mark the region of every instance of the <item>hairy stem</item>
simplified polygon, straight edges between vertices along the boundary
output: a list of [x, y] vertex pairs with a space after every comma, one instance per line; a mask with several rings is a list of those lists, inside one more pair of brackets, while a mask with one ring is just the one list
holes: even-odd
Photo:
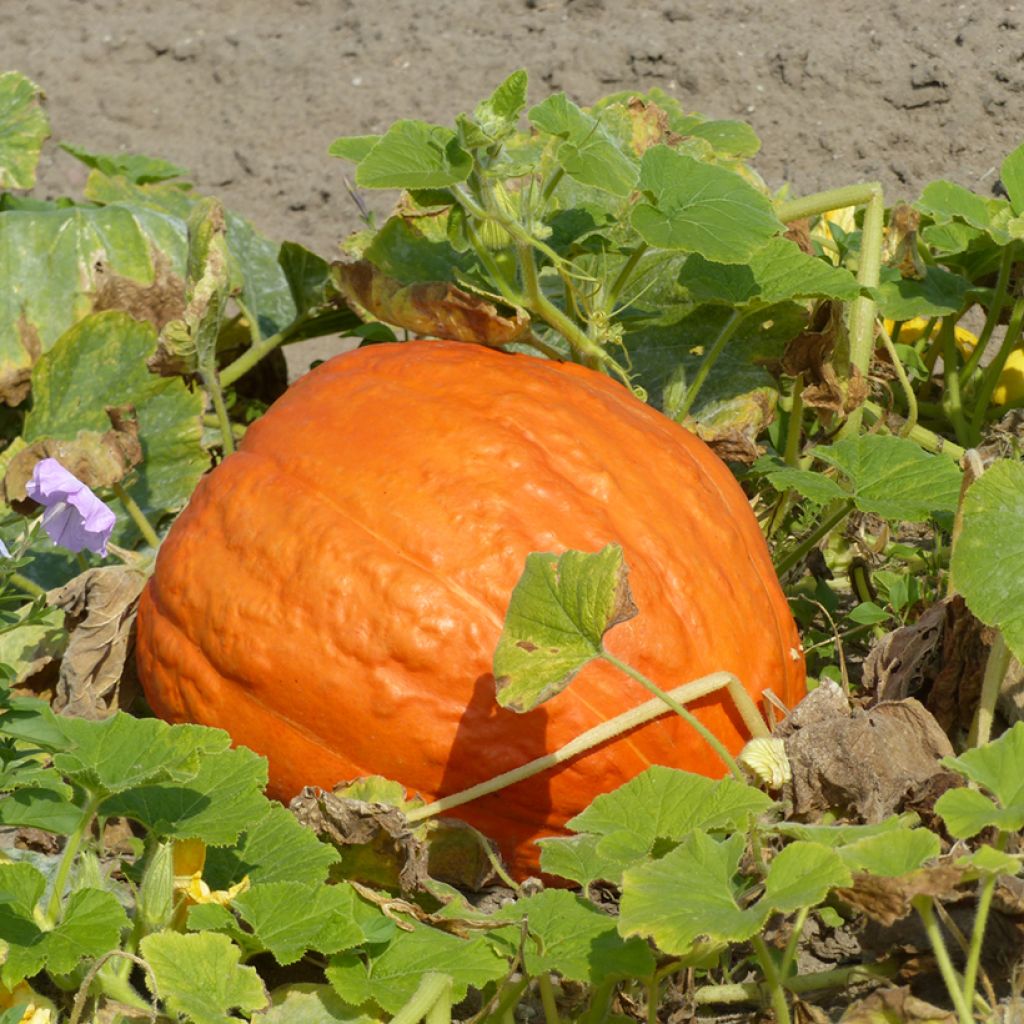
[[917, 399], [894, 343], [886, 330], [882, 329], [880, 335], [884, 345], [890, 357], [895, 372], [902, 389], [907, 406], [907, 415], [904, 423], [899, 432], [899, 436], [906, 437], [911, 433], [917, 424], [918, 414]]
[[959, 365], [959, 356], [955, 341], [955, 330], [952, 318], [945, 317], [940, 327], [939, 336], [943, 354], [943, 373], [945, 385], [942, 406], [954, 429], [958, 441], [963, 445], [967, 445], [969, 431], [964, 415], [960, 390]]
[[[965, 448], [916, 423], [905, 435], [900, 431], [901, 435], [907, 437], [924, 450], [937, 454], [941, 454], [955, 461], [961, 460], [966, 452]], [[877, 403], [871, 400], [865, 400], [863, 407], [864, 411], [874, 423], [880, 423], [884, 425], [886, 411]]]
[[774, 957], [761, 936], [756, 934], [751, 941], [758, 963], [765, 977], [765, 981], [769, 991], [770, 1000], [775, 1016], [776, 1024], [790, 1024], [791, 1019], [789, 1007], [785, 992]]
[[1010, 275], [1014, 259], [1015, 246], [1011, 244], [1003, 247], [997, 279], [992, 300], [988, 308], [984, 325], [975, 347], [961, 370], [960, 377], [961, 385], [965, 385], [974, 376], [1000, 317], [1007, 300]]
[[[586, 752], [666, 713], [668, 707], [660, 696], [588, 730], [557, 750], [467, 789], [406, 812], [407, 821], [414, 822], [426, 819], [519, 782], [571, 760]], [[688, 683], [667, 692], [674, 699], [691, 701], [728, 687], [731, 676], [724, 672], [717, 672]]]
[[971, 425], [972, 438], [975, 444], [980, 439], [981, 431], [985, 421], [985, 415], [991, 401], [992, 396], [1007, 360], [1012, 352], [1019, 346], [1024, 325], [1024, 296], [1015, 302], [1005, 336], [997, 354], [990, 364], [984, 370], [975, 398], [975, 405]]
[[849, 500], [839, 500], [823, 510], [822, 518], [817, 527], [808, 534], [776, 562], [776, 572], [780, 577], [796, 565], [853, 510], [853, 502]]
[[52, 927], [59, 922], [62, 906], [63, 895], [69, 876], [85, 835], [91, 825], [102, 798], [95, 795], [89, 797], [83, 810], [80, 824], [68, 837], [52, 883], [52, 889], [44, 914], [45, 921]]
[[[433, 972], [424, 974], [416, 991], [410, 999], [392, 1018], [391, 1024], [415, 1024], [427, 1018], [438, 1002], [443, 1002], [447, 996], [448, 1009], [443, 1019], [446, 1023], [451, 1021], [451, 995], [452, 979], [449, 975]], [[442, 1024], [431, 1016], [429, 1024]]]
[[974, 1024], [974, 1018], [959, 979], [951, 961], [941, 930], [936, 919], [933, 903], [933, 897], [926, 895], [919, 895], [912, 898], [912, 903], [921, 918], [927, 936], [931, 945], [942, 977], [957, 1014], [959, 1024]]
[[[881, 186], [872, 182], [863, 222], [860, 256], [857, 275], [858, 284], [865, 290], [877, 288], [880, 280], [884, 225], [884, 204]], [[873, 299], [863, 294], [851, 302], [849, 319], [850, 373], [857, 373], [866, 380], [870, 370], [870, 363], [874, 345], [874, 333], [876, 306]], [[864, 405], [858, 405], [849, 415], [839, 433], [840, 437], [855, 436], [860, 430]]]

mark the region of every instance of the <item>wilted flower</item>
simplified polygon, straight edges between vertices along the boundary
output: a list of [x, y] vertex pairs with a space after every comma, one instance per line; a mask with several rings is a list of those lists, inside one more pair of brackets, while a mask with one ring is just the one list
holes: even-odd
[[45, 508], [42, 522], [44, 529], [53, 542], [75, 553], [86, 549], [105, 557], [107, 553], [107, 544], [116, 522], [116, 515], [89, 488], [61, 465], [55, 458], [45, 458], [36, 464], [31, 481], [26, 482], [26, 494]]

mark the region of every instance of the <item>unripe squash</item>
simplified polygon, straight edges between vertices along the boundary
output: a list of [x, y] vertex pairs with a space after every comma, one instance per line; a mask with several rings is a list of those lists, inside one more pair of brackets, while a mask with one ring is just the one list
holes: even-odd
[[[239, 451], [204, 479], [164, 542], [138, 612], [138, 667], [149, 703], [164, 718], [219, 726], [270, 760], [271, 794], [285, 801], [307, 783], [326, 787], [361, 775], [382, 774], [429, 798], [454, 793], [532, 760], [650, 696], [605, 662], [590, 663], [561, 695], [523, 715], [497, 707], [491, 665], [509, 600], [530, 551], [598, 550], [613, 541], [622, 545], [638, 615], [607, 633], [607, 648], [667, 689], [719, 669], [734, 672], [756, 699], [767, 687], [791, 704], [804, 692], [804, 666], [796, 629], [747, 499], [726, 466], [696, 437], [633, 397], [622, 385], [586, 368], [454, 342], [419, 341], [367, 347], [332, 359], [298, 381], [247, 433]], [[723, 767], [701, 738], [675, 715], [667, 715], [571, 762], [454, 811], [497, 840], [518, 875], [537, 866], [533, 839], [556, 833], [597, 795], [621, 785], [653, 763], [719, 776]], [[734, 751], [747, 737], [725, 691], [693, 705], [699, 718]]]

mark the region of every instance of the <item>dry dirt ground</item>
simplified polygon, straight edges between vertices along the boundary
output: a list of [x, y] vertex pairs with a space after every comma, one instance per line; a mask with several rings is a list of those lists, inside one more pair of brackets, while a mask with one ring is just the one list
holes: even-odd
[[[584, 105], [613, 90], [660, 86], [695, 112], [749, 120], [764, 142], [755, 166], [773, 188], [789, 182], [795, 194], [871, 179], [882, 181], [888, 198], [913, 198], [928, 179], [945, 176], [984, 193], [993, 188], [1002, 156], [1024, 140], [1024, 6], [989, 0], [674, 0], [220, 0], [0, 0], [0, 68], [21, 70], [46, 89], [56, 137], [100, 152], [131, 151], [161, 156], [190, 168], [200, 188], [217, 194], [272, 237], [300, 241], [327, 257], [359, 220], [344, 183], [347, 165], [327, 155], [327, 146], [338, 135], [379, 132], [400, 116], [445, 122], [480, 99], [512, 69], [527, 67], [534, 101], [560, 89]], [[86, 170], [52, 145], [44, 158], [40, 185], [47, 194], [76, 192]]]

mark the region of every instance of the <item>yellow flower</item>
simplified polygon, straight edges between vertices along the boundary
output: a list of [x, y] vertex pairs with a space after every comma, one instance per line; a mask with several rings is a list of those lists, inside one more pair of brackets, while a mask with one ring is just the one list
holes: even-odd
[[174, 890], [178, 898], [174, 921], [175, 926], [183, 926], [188, 908], [194, 905], [214, 903], [225, 907], [239, 895], [250, 888], [248, 875], [227, 890], [212, 890], [202, 877], [205, 862], [206, 846], [203, 841], [196, 839], [175, 841], [172, 856], [174, 871]]
[[26, 982], [22, 981], [11, 991], [0, 984], [0, 1010], [6, 1010], [23, 1003], [27, 1004], [25, 1009], [18, 1024], [52, 1024], [56, 1010], [55, 1005], [49, 1000], [35, 992]]

